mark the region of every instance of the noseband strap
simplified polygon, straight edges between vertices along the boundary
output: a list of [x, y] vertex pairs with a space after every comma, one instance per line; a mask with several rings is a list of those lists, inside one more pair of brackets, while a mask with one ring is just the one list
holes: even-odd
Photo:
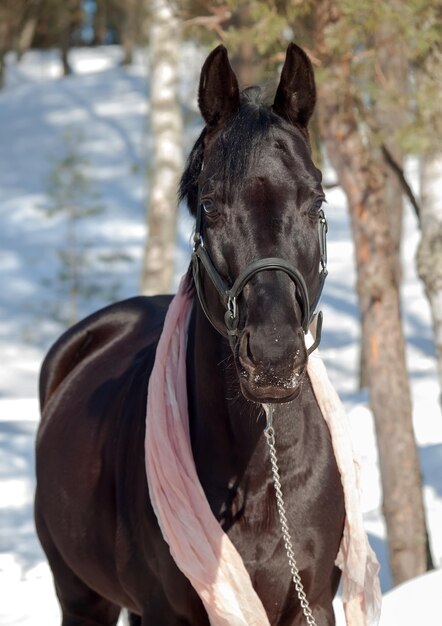
[[[320, 211], [319, 224], [320, 257], [321, 268], [319, 289], [312, 308], [310, 308], [307, 286], [301, 272], [287, 261], [281, 258], [271, 257], [260, 259], [252, 262], [242, 271], [231, 286], [221, 277], [213, 263], [205, 247], [202, 231], [202, 209], [199, 203], [196, 224], [192, 261], [194, 281], [200, 303], [206, 316], [215, 329], [228, 339], [232, 347], [234, 347], [240, 334], [238, 327], [240, 319], [238, 299], [248, 282], [257, 274], [262, 271], [282, 271], [288, 275], [294, 283], [300, 296], [302, 317], [301, 325], [305, 333], [307, 333], [327, 275], [327, 263], [326, 242], [327, 224], [325, 216], [322, 210]], [[207, 274], [217, 291], [226, 310], [224, 317], [225, 330], [216, 324], [208, 308], [201, 279], [201, 265], [203, 266]], [[316, 337], [314, 344], [308, 350], [309, 355], [320, 343], [322, 325], [322, 313], [319, 313], [318, 318]]]

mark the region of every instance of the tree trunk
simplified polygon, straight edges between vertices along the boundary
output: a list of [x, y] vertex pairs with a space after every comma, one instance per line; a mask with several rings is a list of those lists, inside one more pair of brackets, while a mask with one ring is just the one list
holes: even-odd
[[[405, 104], [393, 107], [391, 101], [391, 94], [405, 94], [406, 71], [402, 47], [391, 31], [391, 25], [387, 23], [381, 23], [375, 33], [375, 41], [377, 58], [379, 63], [378, 74], [378, 81], [384, 85], [374, 105], [374, 115], [376, 124], [381, 133], [388, 137], [388, 147], [397, 164], [402, 165], [402, 153], [400, 149], [394, 142], [394, 132], [404, 121]], [[395, 172], [390, 168], [385, 168], [384, 205], [387, 209], [387, 213], [390, 233], [394, 254], [394, 266], [398, 286], [402, 279], [401, 260], [400, 256], [401, 248], [403, 213], [403, 190]], [[360, 389], [369, 387], [368, 356], [364, 350], [365, 343], [361, 342], [360, 352], [359, 385]]]
[[108, 26], [108, 19], [107, 0], [96, 0], [96, 11], [94, 19], [94, 35], [92, 44], [96, 46], [100, 46], [106, 43], [106, 37]]
[[21, 60], [25, 52], [27, 52], [31, 46], [35, 31], [38, 19], [38, 15], [36, 15], [27, 19], [18, 37], [16, 45], [16, 49], [17, 59], [19, 62]]
[[77, 323], [79, 319], [79, 311], [80, 277], [80, 253], [77, 234], [78, 209], [73, 202], [67, 208], [67, 226], [66, 249], [64, 252], [66, 265], [65, 269], [68, 280], [68, 293], [67, 322], [69, 327]]
[[[424, 118], [430, 130], [426, 149], [420, 163], [420, 209], [419, 214], [421, 229], [421, 238], [416, 259], [418, 274], [423, 282], [431, 310], [435, 345], [440, 392], [440, 402], [442, 407], [442, 204], [440, 184], [442, 176], [442, 151], [440, 147], [440, 138], [442, 130], [442, 114], [437, 98], [429, 98]], [[431, 47], [418, 70], [417, 77], [417, 85], [420, 92], [431, 94], [440, 92], [440, 69], [442, 62], [442, 49], [436, 45]]]
[[[258, 58], [257, 60], [256, 47], [251, 37], [244, 37], [239, 46], [231, 61], [232, 65], [237, 77], [239, 85], [241, 89], [254, 85], [257, 81], [256, 75]], [[239, 4], [231, 19], [230, 24], [234, 29], [239, 30], [242, 28], [251, 28], [253, 23], [250, 16], [250, 2], [244, 2]]]
[[17, 36], [15, 48], [17, 56], [17, 60], [20, 61], [24, 53], [31, 47], [39, 17], [41, 8], [42, 0], [31, 0], [27, 3], [26, 10], [26, 14], [23, 22]]
[[[386, 21], [379, 24], [374, 35], [375, 40], [376, 56], [378, 62], [377, 81], [379, 86], [378, 95], [374, 104], [374, 110], [375, 120], [392, 156], [398, 164], [402, 167], [403, 156], [402, 152], [396, 141], [395, 132], [404, 125], [407, 105], [405, 100], [407, 76], [407, 66], [403, 43], [397, 36], [390, 22]], [[395, 172], [390, 168], [386, 168], [385, 201], [391, 236], [396, 258], [397, 283], [401, 283], [401, 273], [400, 254], [402, 234], [403, 208], [403, 190]], [[390, 0], [389, 6], [398, 10], [398, 0]]]
[[137, 0], [127, 0], [125, 4], [125, 10], [123, 23], [121, 33], [121, 39], [123, 50], [123, 54], [122, 65], [131, 65], [133, 62], [133, 56], [139, 33], [139, 29], [138, 25], [139, 19], [139, 15], [142, 10], [142, 8]]
[[71, 39], [72, 29], [71, 18], [70, 3], [67, 2], [60, 5], [59, 24], [59, 43], [60, 55], [64, 76], [70, 75], [73, 72], [69, 61], [69, 52], [71, 45]]
[[327, 80], [321, 83], [319, 90], [319, 123], [329, 156], [348, 199], [356, 255], [358, 296], [362, 317], [362, 337], [368, 359], [370, 401], [375, 420], [383, 491], [383, 505], [387, 528], [390, 559], [393, 581], [397, 584], [425, 572], [427, 567], [425, 522], [418, 457], [413, 431], [410, 393], [405, 361], [404, 339], [402, 330], [394, 248], [385, 204], [385, 173], [369, 144], [364, 141], [355, 116], [351, 93], [348, 87], [348, 68], [345, 62], [339, 63], [329, 58]]
[[5, 83], [5, 59], [6, 53], [2, 50], [0, 50], [0, 90], [4, 89]]
[[241, 43], [237, 52], [232, 60], [232, 66], [234, 69], [241, 89], [248, 87], [256, 83], [256, 65], [257, 63], [256, 48], [251, 40], [243, 40]]
[[149, 197], [147, 217], [148, 225], [148, 236], [144, 253], [141, 284], [141, 292], [146, 295], [171, 291], [174, 270], [174, 256], [177, 214], [177, 189], [182, 167], [182, 121], [178, 93], [178, 67], [180, 51], [180, 22], [178, 18], [176, 0], [152, 0], [150, 4], [150, 79], [151, 107], [150, 116], [152, 144], [149, 183]]
[[4, 15], [0, 15], [0, 91], [5, 85], [6, 56], [11, 48], [14, 29], [15, 27], [14, 21], [10, 17], [10, 16], [6, 10]]
[[421, 161], [420, 176], [421, 200], [421, 209], [420, 213], [422, 234], [417, 255], [417, 268], [419, 276], [424, 284], [427, 297], [429, 301], [432, 317], [436, 351], [438, 373], [440, 389], [440, 401], [442, 407], [442, 203], [440, 185], [442, 177], [442, 153], [433, 152], [423, 156]]

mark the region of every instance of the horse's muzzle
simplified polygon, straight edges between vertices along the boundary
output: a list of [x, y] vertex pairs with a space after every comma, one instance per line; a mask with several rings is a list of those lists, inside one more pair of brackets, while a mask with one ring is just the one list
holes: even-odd
[[251, 334], [248, 330], [244, 330], [240, 337], [237, 355], [237, 365], [242, 392], [247, 399], [257, 402], [286, 402], [294, 399], [299, 392], [307, 364], [307, 352], [304, 341], [304, 334], [302, 328], [296, 334], [290, 333], [291, 339], [282, 338], [288, 334], [269, 336], [269, 333]]

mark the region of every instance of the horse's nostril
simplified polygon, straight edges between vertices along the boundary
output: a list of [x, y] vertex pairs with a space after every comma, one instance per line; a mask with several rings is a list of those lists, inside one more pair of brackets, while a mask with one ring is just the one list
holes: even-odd
[[250, 334], [248, 331], [244, 331], [242, 335], [240, 340], [239, 351], [239, 359], [244, 368], [253, 368], [256, 364], [251, 350], [250, 341]]

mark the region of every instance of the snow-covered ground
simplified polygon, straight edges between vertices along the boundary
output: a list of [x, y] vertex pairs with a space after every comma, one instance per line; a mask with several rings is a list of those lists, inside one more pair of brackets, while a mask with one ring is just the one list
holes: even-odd
[[[9, 57], [6, 89], [0, 93], [0, 219], [0, 281], [3, 286], [0, 297], [0, 518], [0, 626], [55, 626], [58, 622], [58, 607], [53, 593], [51, 576], [35, 536], [32, 513], [34, 482], [33, 442], [38, 420], [37, 387], [38, 368], [46, 349], [59, 332], [55, 324], [45, 322], [44, 306], [51, 294], [46, 282], [54, 277], [54, 249], [63, 245], [63, 226], [60, 220], [46, 221], [36, 207], [46, 202], [46, 183], [52, 160], [63, 152], [63, 135], [66, 129], [78, 131], [89, 160], [89, 175], [94, 181], [106, 212], [85, 221], [84, 229], [99, 249], [129, 252], [133, 261], [114, 270], [120, 284], [120, 298], [136, 294], [144, 227], [145, 170], [149, 151], [146, 120], [148, 101], [148, 84], [143, 54], [129, 70], [119, 66], [120, 52], [117, 47], [75, 50], [72, 56], [74, 75], [62, 80], [56, 53], [29, 52], [19, 66]], [[382, 566], [381, 583], [385, 598], [382, 626], [414, 625], [420, 621], [437, 626], [442, 625], [442, 569], [391, 591], [373, 424], [365, 394], [356, 391], [358, 316], [354, 283], [353, 254], [344, 198], [339, 188], [328, 192], [329, 244], [329, 274], [323, 298], [324, 324], [322, 351], [330, 376], [349, 412], [355, 447], [361, 462], [362, 502], [365, 526]], [[414, 409], [414, 422], [421, 460], [425, 501], [432, 553], [437, 569], [442, 567], [442, 425], [428, 307], [414, 269], [414, 253], [419, 235], [413, 215], [408, 212], [405, 227], [403, 308]], [[201, 54], [189, 47], [183, 51], [182, 99], [186, 104], [186, 150], [198, 131], [195, 97]], [[185, 270], [189, 257], [190, 221], [182, 210], [178, 238], [177, 277]], [[106, 303], [97, 298], [82, 307], [82, 315]], [[338, 622], [342, 623], [338, 605]]]

